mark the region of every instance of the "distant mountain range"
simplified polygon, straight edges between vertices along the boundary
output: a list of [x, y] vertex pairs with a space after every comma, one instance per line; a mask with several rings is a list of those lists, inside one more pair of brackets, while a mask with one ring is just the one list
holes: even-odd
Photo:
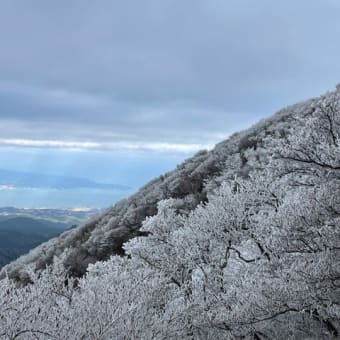
[[31, 249], [48, 240], [60, 234], [65, 230], [82, 223], [100, 211], [97, 209], [82, 208], [72, 209], [22, 209], [11, 207], [0, 208], [0, 268], [23, 254], [27, 253]]
[[34, 219], [46, 220], [55, 223], [64, 225], [68, 225], [79, 224], [83, 222], [92, 216], [100, 212], [100, 209], [94, 208], [76, 208], [62, 209], [40, 208], [27, 208], [5, 207], [0, 207], [0, 221], [7, 220], [11, 218], [20, 217], [26, 217]]
[[14, 188], [18, 187], [23, 188], [44, 188], [67, 189], [83, 188], [92, 189], [102, 189], [126, 191], [131, 189], [129, 186], [117, 184], [105, 183], [98, 182], [91, 180], [87, 178], [67, 176], [49, 175], [37, 173], [12, 171], [10, 170], [0, 169], [0, 187], [4, 187], [8, 188], [12, 187]]

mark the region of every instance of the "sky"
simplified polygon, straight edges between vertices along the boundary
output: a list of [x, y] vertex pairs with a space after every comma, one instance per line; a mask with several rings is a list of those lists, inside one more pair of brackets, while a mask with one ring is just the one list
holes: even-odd
[[[56, 175], [84, 177], [94, 181], [130, 186], [132, 192], [152, 178], [171, 169], [200, 149], [208, 149], [232, 133], [245, 128], [285, 106], [330, 90], [340, 81], [340, 2], [336, 0], [210, 0], [143, 0], [139, 1], [121, 0], [61, 0], [57, 1], [35, 0], [1, 0], [0, 8], [0, 169]], [[129, 193], [102, 191], [87, 194], [75, 187], [74, 192], [27, 187], [14, 188], [0, 181], [0, 205], [35, 206], [65, 206], [94, 205], [106, 206]]]

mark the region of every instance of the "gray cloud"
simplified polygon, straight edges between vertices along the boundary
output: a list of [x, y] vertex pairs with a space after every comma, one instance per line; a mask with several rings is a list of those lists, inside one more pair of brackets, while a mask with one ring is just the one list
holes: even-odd
[[53, 139], [103, 142], [188, 143], [209, 144], [236, 130], [240, 129], [286, 104], [315, 95], [334, 86], [340, 80], [340, 46], [337, 42], [340, 35], [340, 3], [335, 0], [308, 0], [295, 1], [245, 0], [215, 1], [191, 0], [101, 1], [79, 0], [47, 2], [43, 0], [29, 1], [5, 0], [0, 3], [0, 124], [5, 127], [2, 138], [49, 140]]

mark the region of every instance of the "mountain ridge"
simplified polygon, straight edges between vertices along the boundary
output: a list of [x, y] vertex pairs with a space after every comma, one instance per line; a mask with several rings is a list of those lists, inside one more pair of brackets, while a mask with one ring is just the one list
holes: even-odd
[[[216, 189], [222, 180], [218, 180], [228, 166], [231, 174], [246, 177], [249, 172], [250, 162], [247, 154], [252, 150], [259, 150], [263, 141], [269, 134], [277, 138], [282, 138], [295, 123], [299, 128], [299, 119], [312, 114], [320, 98], [338, 93], [339, 88], [334, 92], [329, 92], [323, 96], [310, 99], [284, 108], [269, 118], [262, 120], [246, 130], [232, 134], [228, 139], [219, 143], [210, 151], [201, 151], [177, 166], [177, 168], [149, 182], [128, 198], [120, 201], [86, 223], [73, 230], [65, 232], [57, 238], [50, 240], [3, 268], [0, 275], [4, 276], [5, 271], [11, 277], [21, 280], [25, 280], [24, 266], [34, 262], [38, 268], [43, 268], [52, 261], [54, 256], [62, 254], [68, 248], [69, 254], [65, 262], [73, 275], [80, 276], [84, 274], [89, 263], [107, 259], [113, 254], [124, 254], [123, 245], [127, 240], [142, 234], [139, 230], [142, 223], [146, 217], [155, 215], [157, 211], [157, 203], [161, 200], [168, 198], [177, 198], [182, 199], [182, 211], [192, 211], [199, 203], [207, 201], [208, 196]], [[256, 151], [259, 158], [264, 157], [260, 152]], [[257, 166], [261, 166], [259, 161]]]
[[30, 339], [60, 338], [143, 339], [215, 339], [339, 339], [340, 329], [340, 88], [323, 96], [291, 106], [245, 131], [237, 133], [208, 152], [202, 151], [178, 166], [175, 170], [153, 180], [128, 199], [120, 202], [92, 220], [49, 241], [4, 268], [0, 282], [0, 327], [3, 337], [15, 338], [23, 334]]

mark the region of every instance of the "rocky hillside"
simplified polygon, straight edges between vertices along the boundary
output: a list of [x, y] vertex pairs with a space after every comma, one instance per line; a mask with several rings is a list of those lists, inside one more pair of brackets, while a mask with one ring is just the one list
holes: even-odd
[[[5, 271], [12, 277], [23, 281], [25, 277], [23, 267], [28, 264], [35, 263], [38, 268], [42, 268], [47, 264], [51, 263], [53, 256], [62, 254], [65, 249], [71, 249], [65, 262], [73, 274], [79, 276], [84, 274], [89, 263], [107, 259], [113, 254], [120, 254], [124, 252], [122, 248], [123, 243], [132, 238], [142, 234], [139, 230], [145, 217], [154, 215], [157, 211], [157, 203], [161, 200], [168, 198], [180, 198], [182, 203], [181, 209], [185, 211], [191, 210], [201, 202], [206, 201], [209, 194], [213, 192], [223, 178], [237, 176], [247, 177], [251, 170], [264, 165], [267, 151], [263, 141], [269, 136], [278, 140], [286, 138], [287, 134], [292, 133], [303, 125], [302, 119], [312, 114], [319, 105], [321, 98], [315, 98], [283, 109], [268, 119], [262, 121], [245, 131], [236, 133], [226, 140], [216, 145], [212, 151], [201, 151], [181, 164], [174, 170], [153, 180], [140, 189], [137, 193], [126, 199], [119, 202], [89, 222], [65, 233], [43, 244], [29, 253], [3, 268], [2, 277]], [[340, 93], [336, 91], [325, 95], [328, 96], [336, 96]]]

